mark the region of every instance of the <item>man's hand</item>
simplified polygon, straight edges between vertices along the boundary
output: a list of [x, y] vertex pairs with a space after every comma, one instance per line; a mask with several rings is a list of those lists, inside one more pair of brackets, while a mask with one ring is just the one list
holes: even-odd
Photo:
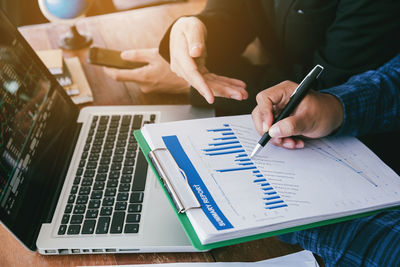
[[189, 92], [189, 85], [185, 80], [179, 77], [172, 72], [168, 63], [158, 54], [158, 48], [152, 48], [150, 49], [145, 49], [129, 50], [121, 52], [121, 58], [128, 61], [133, 61], [148, 62], [149, 64], [143, 67], [135, 69], [118, 69], [105, 67], [104, 71], [115, 80], [122, 81], [131, 81], [137, 83], [143, 93], [155, 92], [176, 93]]
[[206, 46], [205, 42], [207, 33], [205, 26], [197, 17], [184, 17], [177, 20], [173, 26], [170, 35], [170, 48], [171, 68], [173, 72], [187, 81], [191, 85], [210, 103], [214, 103], [214, 96], [218, 96], [240, 100], [247, 99], [248, 95], [247, 91], [245, 90], [246, 84], [242, 81], [235, 79], [217, 75], [209, 72], [205, 66], [206, 56]]
[[310, 138], [316, 138], [325, 136], [338, 129], [343, 122], [344, 111], [341, 102], [333, 95], [321, 93], [311, 90], [304, 98], [295, 110], [292, 115], [272, 125], [274, 117], [278, 115], [288, 102], [292, 93], [298, 85], [290, 81], [286, 81], [260, 92], [257, 96], [257, 105], [252, 114], [253, 119], [256, 129], [261, 135], [268, 131], [271, 138], [271, 142], [276, 145], [291, 149], [304, 147], [304, 141], [299, 136]]

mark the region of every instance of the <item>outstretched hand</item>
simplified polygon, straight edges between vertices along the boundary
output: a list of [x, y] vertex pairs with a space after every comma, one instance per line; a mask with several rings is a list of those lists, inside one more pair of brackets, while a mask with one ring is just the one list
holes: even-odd
[[134, 69], [126, 69], [104, 68], [105, 73], [117, 81], [128, 81], [135, 82], [140, 88], [142, 92], [146, 93], [153, 92], [176, 93], [189, 92], [189, 85], [185, 80], [179, 77], [171, 71], [170, 66], [166, 60], [159, 55], [158, 48], [151, 48], [147, 49], [128, 50], [121, 53], [121, 58], [128, 61], [148, 62], [149, 64], [140, 68]]
[[248, 95], [247, 91], [245, 90], [246, 84], [242, 81], [236, 79], [218, 75], [210, 72], [205, 66], [206, 58], [206, 46], [205, 42], [207, 34], [205, 26], [197, 17], [182, 17], [172, 27], [170, 35], [170, 48], [171, 68], [173, 72], [187, 81], [192, 86], [210, 103], [214, 103], [214, 96], [217, 96], [239, 100], [247, 99]]

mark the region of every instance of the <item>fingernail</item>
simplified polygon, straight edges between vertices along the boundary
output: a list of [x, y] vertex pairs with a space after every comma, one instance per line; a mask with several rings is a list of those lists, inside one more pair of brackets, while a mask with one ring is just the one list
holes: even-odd
[[125, 59], [127, 55], [127, 53], [128, 52], [125, 51], [121, 52], [120, 57], [123, 59]]
[[275, 126], [276, 127], [272, 126], [269, 130], [269, 135], [272, 137], [277, 137], [281, 136], [281, 133], [280, 128]]
[[194, 56], [197, 56], [197, 52], [198, 54], [197, 50], [201, 48], [200, 47], [199, 45], [196, 45], [192, 46], [190, 50], [190, 54], [193, 55], [194, 53]]
[[232, 95], [229, 97], [236, 100], [240, 100], [238, 101], [242, 100], [242, 96], [239, 94], [234, 94], [236, 95]]
[[282, 145], [283, 147], [288, 148], [293, 148], [292, 145], [292, 143], [288, 142], [284, 142]]
[[263, 132], [267, 132], [268, 131], [268, 127], [266, 123], [264, 121], [262, 124], [262, 128]]
[[302, 143], [297, 143], [295, 146], [295, 148], [303, 148], [304, 146], [304, 144]]

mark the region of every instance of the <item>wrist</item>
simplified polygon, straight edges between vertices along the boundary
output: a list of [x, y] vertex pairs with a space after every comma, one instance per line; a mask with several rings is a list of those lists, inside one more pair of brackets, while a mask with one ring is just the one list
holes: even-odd
[[331, 124], [330, 129], [331, 127], [330, 135], [334, 133], [342, 126], [344, 119], [344, 110], [343, 105], [339, 98], [331, 94], [324, 94], [327, 101], [323, 101], [328, 105], [328, 109], [329, 111]]

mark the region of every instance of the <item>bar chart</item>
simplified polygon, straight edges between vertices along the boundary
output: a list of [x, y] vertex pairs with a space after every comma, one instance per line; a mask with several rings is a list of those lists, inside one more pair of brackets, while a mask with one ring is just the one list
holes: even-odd
[[269, 182], [267, 178], [261, 172], [250, 158], [245, 149], [236, 135], [234, 129], [228, 124], [224, 124], [217, 128], [207, 129], [210, 142], [202, 150], [204, 155], [211, 158], [214, 162], [218, 162], [214, 165], [221, 165], [221, 168], [215, 168], [214, 172], [221, 174], [236, 174], [246, 178], [256, 187], [260, 190], [264, 207], [264, 208], [269, 210], [281, 208], [289, 206], [285, 202]]

